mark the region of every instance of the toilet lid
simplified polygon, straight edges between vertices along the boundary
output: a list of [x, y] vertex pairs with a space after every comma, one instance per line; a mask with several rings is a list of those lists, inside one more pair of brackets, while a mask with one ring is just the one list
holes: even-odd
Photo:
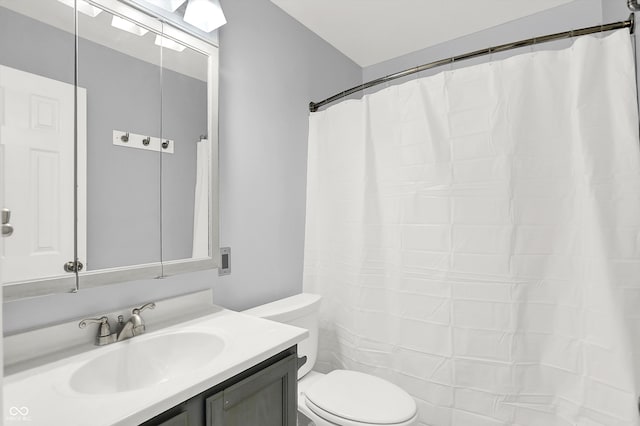
[[341, 370], [335, 370], [313, 384], [305, 393], [306, 399], [319, 408], [337, 417], [357, 422], [373, 424], [392, 424], [401, 423], [411, 419], [416, 414], [416, 404], [412, 397], [406, 392], [397, 386], [387, 381], [374, 376], [353, 371]]

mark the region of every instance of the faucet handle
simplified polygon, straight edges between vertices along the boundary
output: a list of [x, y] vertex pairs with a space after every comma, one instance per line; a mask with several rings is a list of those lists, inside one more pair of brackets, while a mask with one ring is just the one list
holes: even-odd
[[103, 316], [99, 318], [95, 318], [83, 319], [79, 324], [79, 328], [83, 329], [90, 323], [101, 323], [99, 337], [107, 337], [111, 334], [110, 327], [107, 316]]
[[154, 309], [156, 306], [154, 302], [150, 302], [150, 303], [145, 304], [139, 308], [135, 308], [132, 310], [132, 314], [134, 315], [138, 315], [144, 310], [148, 308], [149, 309]]

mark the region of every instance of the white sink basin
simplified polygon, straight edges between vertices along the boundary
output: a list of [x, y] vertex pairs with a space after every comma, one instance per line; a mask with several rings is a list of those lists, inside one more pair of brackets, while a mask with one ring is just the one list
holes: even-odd
[[224, 341], [216, 335], [200, 332], [179, 332], [154, 336], [140, 336], [115, 344], [114, 349], [89, 361], [75, 371], [70, 378], [70, 387], [76, 392], [88, 394], [110, 394], [135, 390], [155, 385], [188, 374], [211, 363], [223, 350], [225, 346]]

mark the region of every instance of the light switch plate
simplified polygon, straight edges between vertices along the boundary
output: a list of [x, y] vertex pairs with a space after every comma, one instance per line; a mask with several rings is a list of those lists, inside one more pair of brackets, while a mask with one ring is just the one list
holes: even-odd
[[230, 247], [224, 247], [220, 249], [220, 267], [218, 268], [219, 276], [230, 275], [231, 271], [230, 264], [230, 255], [231, 251]]

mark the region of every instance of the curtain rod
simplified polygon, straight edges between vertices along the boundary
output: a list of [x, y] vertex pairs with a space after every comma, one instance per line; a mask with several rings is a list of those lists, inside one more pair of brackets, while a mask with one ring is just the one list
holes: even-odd
[[633, 35], [635, 20], [633, 12], [628, 20], [563, 32], [527, 39], [475, 51], [425, 64], [372, 80], [339, 93], [319, 102], [309, 102], [309, 108], [310, 112], [316, 112], [318, 108], [368, 88], [423, 71], [445, 65], [486, 55], [509, 50], [563, 39], [626, 28], [628, 28]]

